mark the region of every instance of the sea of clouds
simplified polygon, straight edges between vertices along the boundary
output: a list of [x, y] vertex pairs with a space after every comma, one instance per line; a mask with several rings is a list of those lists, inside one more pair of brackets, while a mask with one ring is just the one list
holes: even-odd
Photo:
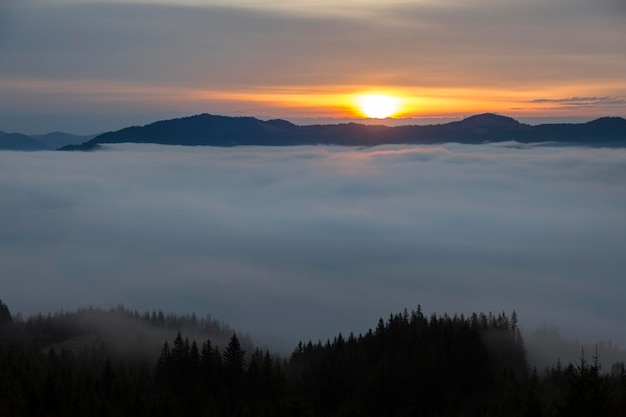
[[421, 305], [425, 313], [517, 312], [526, 332], [547, 324], [558, 327], [564, 336], [592, 342], [609, 339], [625, 347], [624, 322], [626, 318], [626, 149], [529, 146], [508, 143], [479, 145], [391, 146], [358, 149], [339, 147], [178, 147], [134, 144], [106, 145], [103, 150], [86, 153], [50, 152], [0, 152], [0, 297], [14, 313], [31, 314], [92, 305], [107, 308], [121, 303], [132, 309], [212, 315], [249, 334], [281, 340], [290, 348], [301, 339], [325, 340], [339, 333], [364, 332], [382, 317]]

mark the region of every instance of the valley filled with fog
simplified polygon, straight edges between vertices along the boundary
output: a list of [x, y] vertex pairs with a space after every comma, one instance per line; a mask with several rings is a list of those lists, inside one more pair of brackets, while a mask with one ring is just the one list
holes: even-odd
[[184, 147], [149, 145], [105, 145], [102, 151], [83, 153], [49, 152], [0, 152], [0, 261], [3, 277], [0, 292], [13, 313], [31, 314], [90, 306], [108, 307], [123, 304], [131, 308], [211, 315], [256, 338], [291, 349], [298, 340], [323, 340], [339, 332], [364, 332], [382, 316], [420, 304], [425, 313], [518, 312], [522, 329], [529, 333], [541, 326], [555, 326], [563, 337], [594, 343], [609, 339], [621, 347], [626, 346], [623, 330], [626, 256], [626, 149], [501, 145], [389, 146], [368, 148], [318, 147]]

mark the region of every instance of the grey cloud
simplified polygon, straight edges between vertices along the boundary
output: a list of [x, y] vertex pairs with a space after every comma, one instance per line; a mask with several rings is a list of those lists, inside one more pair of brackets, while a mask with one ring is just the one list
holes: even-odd
[[547, 322], [560, 326], [564, 334], [591, 341], [610, 338], [624, 346], [622, 325], [626, 312], [619, 296], [626, 291], [622, 273], [626, 265], [621, 249], [626, 245], [626, 154], [623, 150], [535, 147], [450, 145], [418, 148], [391, 146], [358, 150], [335, 147], [262, 148], [184, 148], [144, 145], [109, 145], [105, 151], [90, 153], [0, 153], [0, 264], [4, 266], [0, 292], [13, 311], [34, 312], [89, 305], [113, 306], [121, 302], [132, 308], [210, 314], [242, 330], [280, 336], [290, 344], [301, 338], [323, 339], [339, 332], [364, 331], [381, 316], [421, 303], [426, 312], [518, 311], [526, 330]]
[[[0, 69], [0, 121], [3, 129], [44, 133], [48, 129], [67, 129], [84, 134], [125, 127], [128, 123], [142, 123], [194, 113], [206, 112], [277, 117], [269, 102], [229, 101], [210, 92], [281, 92], [281, 87], [298, 95], [308, 87], [328, 94], [354, 86], [388, 86], [416, 88], [464, 88], [515, 91], [520, 89], [578, 85], [615, 86], [613, 90], [598, 94], [623, 95], [621, 81], [626, 70], [623, 48], [626, 30], [611, 2], [560, 1], [556, 2], [523, 2], [492, 1], [398, 4], [361, 8], [363, 14], [325, 13], [232, 7], [92, 2], [69, 4], [12, 1], [2, 11]], [[198, 100], [176, 94], [181, 91], [208, 91]], [[617, 97], [615, 102], [602, 102], [613, 110], [624, 99]], [[20, 86], [19, 81], [34, 82], [35, 86]], [[560, 107], [574, 104], [558, 103]]]
[[15, 42], [9, 45], [3, 59], [5, 74], [78, 78], [129, 79], [135, 81], [174, 81], [200, 87], [233, 84], [248, 86], [262, 81], [280, 84], [294, 84], [294, 75], [301, 82], [303, 76], [317, 74], [317, 78], [342, 77], [342, 73], [331, 69], [321, 70], [319, 56], [324, 55], [324, 62], [344, 61], [346, 51], [363, 50], [362, 37], [365, 27], [350, 20], [287, 16], [266, 11], [218, 7], [197, 7], [161, 5], [84, 4], [86, 5], [44, 6], [24, 12], [20, 27], [12, 36]]
[[[2, 57], [4, 74], [72, 78], [119, 79], [184, 83], [199, 87], [222, 85], [239, 86], [264, 85], [328, 84], [387, 82], [404, 83], [417, 81], [426, 84], [437, 82], [437, 71], [445, 70], [452, 75], [445, 80], [449, 84], [455, 77], [479, 83], [486, 67], [499, 69], [502, 79], [491, 78], [490, 82], [507, 82], [513, 75], [517, 81], [529, 77], [553, 77], [555, 63], [570, 60], [567, 71], [572, 74], [584, 74], [593, 69], [595, 73], [610, 76], [623, 73], [621, 34], [626, 36], [621, 25], [607, 23], [606, 14], [590, 13], [590, 8], [566, 8], [539, 4], [523, 5], [498, 2], [447, 7], [424, 4], [406, 6], [396, 5], [359, 17], [310, 15], [238, 8], [124, 4], [49, 5], [24, 9]], [[610, 65], [603, 58], [601, 68], [587, 57], [599, 55], [615, 56]], [[595, 29], [592, 33], [580, 31], [578, 20]], [[369, 76], [378, 79], [359, 79], [364, 67]], [[574, 65], [574, 56], [587, 56]]]
[[578, 97], [573, 97], [564, 98], [556, 99], [546, 99], [542, 98], [533, 100], [530, 102], [537, 103], [577, 103], [600, 102], [604, 102], [612, 99], [609, 97]]
[[565, 106], [583, 106], [587, 107], [596, 106], [605, 106], [622, 105], [626, 104], [626, 100], [622, 97], [613, 97], [605, 96], [599, 97], [595, 96], [587, 97], [579, 97], [575, 96], [572, 97], [552, 99], [540, 98], [529, 101], [532, 103], [553, 103]]

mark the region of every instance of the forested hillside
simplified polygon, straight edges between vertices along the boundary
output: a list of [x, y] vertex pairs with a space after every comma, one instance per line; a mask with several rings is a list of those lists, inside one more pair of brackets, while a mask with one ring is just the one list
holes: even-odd
[[593, 146], [624, 146], [626, 138], [626, 120], [619, 117], [607, 117], [580, 124], [551, 124], [532, 126], [520, 123], [512, 118], [491, 113], [486, 113], [468, 117], [460, 121], [433, 125], [380, 126], [348, 123], [321, 125], [297, 126], [287, 121], [278, 119], [265, 121], [250, 117], [237, 117], [203, 114], [176, 119], [158, 121], [144, 126], [134, 126], [102, 134], [80, 145], [69, 145], [60, 149], [71, 151], [96, 149], [103, 143], [151, 143], [167, 145], [201, 146], [240, 146], [244, 145], [265, 146], [326, 145], [357, 146], [372, 146], [390, 144], [437, 144], [453, 142], [457, 143], [478, 144], [489, 142], [516, 141], [527, 143], [550, 141], [560, 143]]
[[[604, 373], [599, 358], [581, 356], [575, 364], [558, 364], [544, 370], [529, 369], [516, 314], [474, 314], [470, 316], [425, 315], [419, 310], [392, 315], [364, 334], [338, 335], [324, 342], [300, 342], [287, 359], [253, 346], [248, 338], [215, 321], [188, 316], [180, 317], [156, 312], [140, 314], [120, 308], [107, 311], [92, 309], [23, 319], [11, 316], [8, 307], [0, 301], [0, 416], [459, 416], [626, 416], [626, 374], [623, 364], [615, 364], [608, 373]], [[135, 328], [169, 329], [177, 333], [142, 352], [137, 344], [112, 343], [108, 327], [100, 323], [111, 320], [127, 321], [120, 332]], [[224, 332], [230, 336], [223, 341]]]

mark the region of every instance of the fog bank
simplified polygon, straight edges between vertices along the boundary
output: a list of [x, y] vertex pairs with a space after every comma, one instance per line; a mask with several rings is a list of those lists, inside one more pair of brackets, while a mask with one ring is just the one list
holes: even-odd
[[375, 325], [379, 317], [421, 304], [425, 313], [516, 312], [525, 331], [547, 323], [557, 326], [563, 336], [591, 342], [608, 339], [624, 347], [626, 341], [623, 330], [626, 258], [626, 150], [558, 147], [523, 147], [511, 143], [494, 145], [394, 146], [359, 149], [335, 147], [246, 148], [190, 148], [149, 145], [107, 145], [105, 150], [89, 153], [38, 152], [34, 153], [0, 152], [0, 296], [14, 312], [29, 314], [94, 305], [106, 308], [122, 303], [131, 308], [211, 315], [244, 332], [282, 339], [289, 347], [300, 339], [325, 339], [339, 332], [362, 332]]

